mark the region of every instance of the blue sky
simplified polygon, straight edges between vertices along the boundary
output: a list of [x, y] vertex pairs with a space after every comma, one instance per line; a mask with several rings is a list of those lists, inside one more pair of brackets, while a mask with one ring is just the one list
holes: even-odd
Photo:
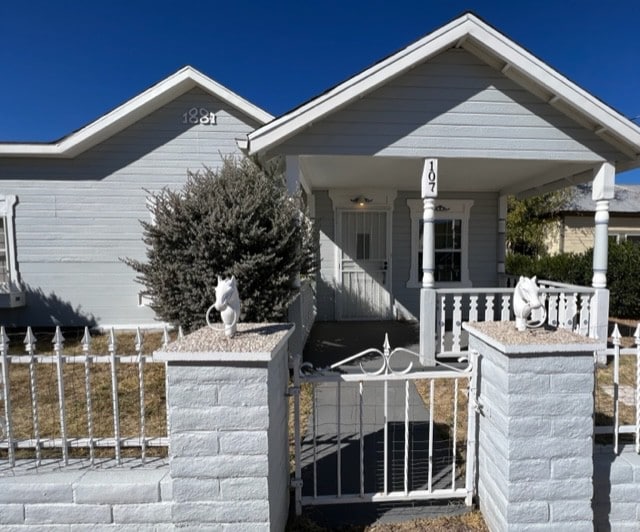
[[[630, 118], [640, 117], [640, 3], [636, 0], [474, 1], [440, 0], [350, 1], [294, 2], [216, 1], [114, 0], [106, 2], [2, 0], [0, 12], [0, 141], [52, 141], [85, 125], [185, 65], [191, 65], [274, 115], [279, 115], [469, 10], [476, 14], [596, 96]], [[619, 175], [618, 182], [640, 182], [640, 171]]]

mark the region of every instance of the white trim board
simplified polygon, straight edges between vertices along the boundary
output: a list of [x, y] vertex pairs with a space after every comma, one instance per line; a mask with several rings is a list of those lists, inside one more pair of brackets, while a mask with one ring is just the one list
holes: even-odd
[[421, 63], [452, 47], [461, 47], [498, 69], [505, 75], [539, 96], [547, 99], [550, 104], [591, 130], [601, 138], [632, 159], [624, 169], [640, 165], [640, 128], [622, 115], [575, 84], [498, 31], [471, 13], [467, 13], [453, 21], [301, 106], [287, 113], [249, 134], [249, 154], [266, 153], [319, 120], [339, 110]]
[[199, 87], [237, 109], [258, 123], [263, 124], [272, 120], [273, 116], [254, 105], [190, 66], [186, 66], [118, 107], [70, 135], [52, 143], [0, 143], [0, 157], [49, 157], [72, 158], [112, 136], [195, 87]]

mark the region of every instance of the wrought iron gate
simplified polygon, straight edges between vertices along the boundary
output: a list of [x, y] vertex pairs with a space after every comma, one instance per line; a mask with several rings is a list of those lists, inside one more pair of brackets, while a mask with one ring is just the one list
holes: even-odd
[[[295, 490], [296, 514], [300, 514], [304, 505], [444, 499], [464, 499], [467, 505], [471, 505], [474, 489], [475, 437], [475, 364], [473, 359], [450, 365], [439, 363], [434, 369], [415, 368], [419, 355], [404, 348], [391, 350], [386, 336], [383, 350], [368, 349], [321, 370], [302, 363], [300, 357], [294, 359], [295, 470], [291, 485]], [[301, 414], [301, 397], [306, 398], [308, 415], [306, 421]]]

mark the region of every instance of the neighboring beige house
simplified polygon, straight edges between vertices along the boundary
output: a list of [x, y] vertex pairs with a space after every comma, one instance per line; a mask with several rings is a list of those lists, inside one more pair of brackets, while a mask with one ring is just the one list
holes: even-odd
[[[581, 253], [594, 246], [594, 223], [595, 203], [592, 199], [591, 190], [591, 184], [582, 184], [575, 187], [567, 206], [560, 214], [560, 219], [557, 229], [550, 234], [548, 240], [548, 249], [551, 254], [567, 252]], [[617, 241], [628, 240], [640, 242], [640, 185], [615, 185], [615, 197], [609, 203], [609, 218], [608, 235]]]

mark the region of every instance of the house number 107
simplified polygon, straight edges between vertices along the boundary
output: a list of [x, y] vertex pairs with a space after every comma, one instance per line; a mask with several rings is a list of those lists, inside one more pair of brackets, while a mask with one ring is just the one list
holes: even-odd
[[421, 185], [422, 198], [435, 198], [438, 194], [438, 159], [425, 159], [422, 176]]
[[216, 122], [216, 117], [214, 113], [202, 107], [198, 108], [197, 107], [193, 107], [182, 115], [182, 124], [191, 124], [214, 125]]

